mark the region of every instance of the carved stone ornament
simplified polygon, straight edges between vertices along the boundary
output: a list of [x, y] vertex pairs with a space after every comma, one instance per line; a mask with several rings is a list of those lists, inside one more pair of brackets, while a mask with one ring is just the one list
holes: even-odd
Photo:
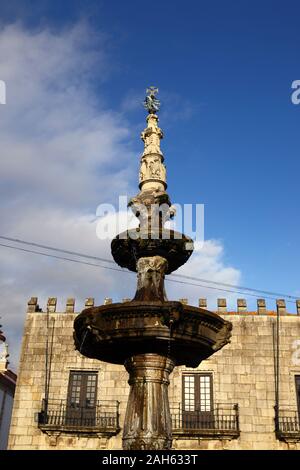
[[164, 278], [168, 265], [168, 263], [166, 259], [160, 256], [156, 256], [152, 257], [148, 257], [140, 258], [137, 262], [138, 279], [137, 286], [137, 291], [135, 296], [135, 300], [159, 300], [163, 301], [167, 299], [164, 287]]

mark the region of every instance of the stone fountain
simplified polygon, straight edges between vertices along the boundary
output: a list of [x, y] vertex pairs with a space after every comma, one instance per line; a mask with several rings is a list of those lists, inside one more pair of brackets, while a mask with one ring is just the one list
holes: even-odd
[[166, 222], [173, 217], [175, 212], [167, 193], [166, 174], [163, 154], [159, 145], [164, 133], [158, 126], [159, 101], [156, 96], [158, 89], [149, 87], [144, 105], [148, 112], [146, 129], [142, 132], [141, 137], [144, 143], [144, 151], [141, 157], [139, 180], [139, 193], [129, 201], [129, 205], [140, 222], [138, 229], [128, 230], [118, 235], [111, 243], [112, 255], [117, 264], [137, 273], [137, 288], [135, 296], [131, 301], [104, 305], [84, 309], [74, 321], [74, 335], [76, 348], [85, 356], [107, 362], [124, 365], [129, 374], [130, 389], [123, 431], [123, 448], [151, 450], [172, 448], [172, 430], [168, 395], [169, 375], [175, 366], [197, 367], [200, 363], [229, 342], [231, 333], [231, 323], [210, 311], [167, 299], [164, 284], [165, 275], [170, 274], [184, 264], [193, 253], [193, 241], [187, 236], [164, 227]]

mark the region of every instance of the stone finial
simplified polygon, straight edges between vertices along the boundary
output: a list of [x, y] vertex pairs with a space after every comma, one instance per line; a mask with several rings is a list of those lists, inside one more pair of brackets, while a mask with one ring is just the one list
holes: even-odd
[[122, 301], [124, 303], [129, 302], [132, 300], [129, 298], [123, 298]]
[[75, 303], [75, 299], [73, 298], [68, 298], [66, 304], [66, 313], [74, 313]]
[[179, 301], [180, 302], [184, 305], [188, 305], [188, 299], [186, 298], [183, 298], [179, 299]]
[[227, 300], [223, 298], [217, 300], [218, 310], [219, 313], [223, 313], [227, 312]]
[[147, 94], [143, 103], [149, 114], [156, 114], [159, 110], [160, 106], [160, 102], [156, 97], [157, 94], [159, 90], [157, 87], [151, 86], [145, 90]]
[[202, 308], [206, 309], [207, 307], [207, 299], [205, 298], [200, 298], [199, 301], [199, 307]]
[[300, 315], [300, 299], [296, 301], [297, 316], [298, 315]]
[[277, 307], [277, 308], [279, 315], [285, 315], [287, 313], [286, 310], [286, 303], [284, 299], [277, 299], [276, 303]]
[[54, 298], [50, 297], [49, 299], [48, 297], [47, 306], [47, 310], [49, 313], [53, 313], [56, 312], [57, 298]]
[[29, 301], [28, 302], [27, 312], [33, 313], [31, 312], [36, 312], [40, 311], [38, 303], [38, 298], [36, 297], [31, 297]]
[[94, 298], [86, 298], [85, 303], [85, 307], [93, 307], [94, 305]]
[[265, 299], [257, 299], [257, 313], [260, 314], [266, 314], [267, 312], [266, 307], [266, 303]]
[[155, 190], [164, 192], [167, 186], [166, 181], [166, 168], [163, 162], [164, 160], [163, 154], [160, 147], [160, 142], [163, 137], [163, 132], [158, 126], [158, 117], [156, 114], [159, 108], [159, 101], [155, 96], [159, 89], [151, 86], [147, 91], [148, 94], [145, 99], [144, 104], [149, 113], [146, 120], [147, 122], [147, 127], [141, 134], [141, 138], [144, 143], [144, 150], [142, 155], [139, 176], [139, 186], [142, 191]]
[[110, 298], [106, 297], [104, 300], [104, 305], [112, 304], [112, 298]]
[[237, 309], [238, 313], [242, 313], [247, 311], [247, 303], [246, 299], [237, 299]]

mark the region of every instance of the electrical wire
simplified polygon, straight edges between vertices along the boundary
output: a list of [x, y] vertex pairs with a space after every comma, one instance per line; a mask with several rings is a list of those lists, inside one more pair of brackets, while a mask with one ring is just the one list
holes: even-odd
[[[69, 258], [33, 250], [23, 248], [4, 244], [0, 243], [0, 246], [7, 248], [13, 249], [24, 252], [29, 253], [35, 254], [47, 257], [76, 263], [91, 266], [125, 273], [134, 274], [133, 272], [126, 269], [106, 266], [94, 263], [91, 263], [80, 260], [76, 260], [72, 258]], [[170, 282], [199, 287], [203, 287], [209, 289], [225, 292], [242, 294], [246, 295], [243, 291], [235, 289], [226, 289], [219, 287], [214, 287], [197, 283], [192, 283], [184, 281], [167, 278], [165, 282]], [[257, 298], [259, 298], [256, 294], [252, 294], [247, 291], [247, 295]], [[265, 296], [264, 297], [272, 300], [276, 300], [276, 297]], [[291, 299], [286, 302], [293, 303]], [[264, 292], [260, 291], [256, 290], [258, 292]]]
[[[171, 275], [173, 277], [185, 279], [205, 283], [214, 284], [212, 285], [227, 287], [244, 291], [254, 292], [268, 296], [283, 297], [287, 299], [296, 300], [299, 298], [289, 294], [275, 292], [248, 287], [219, 282], [205, 279], [197, 277], [180, 274], [176, 273]], [[67, 250], [61, 248], [57, 248], [52, 246], [27, 241], [16, 238], [8, 237], [0, 235], [0, 239], [18, 243], [30, 246], [33, 246], [49, 250], [72, 255], [85, 258], [112, 264], [115, 264], [113, 260], [108, 259], [86, 254], [79, 252]], [[112, 268], [106, 268], [109, 269], [128, 272], [126, 269]], [[215, 289], [218, 290], [222, 290], [226, 292], [231, 292], [226, 289]], [[66, 260], [73, 261], [67, 257]], [[195, 284], [189, 283], [190, 286]], [[243, 293], [242, 291], [237, 293]], [[170, 281], [172, 279], [167, 279]], [[270, 298], [272, 297], [265, 297]]]

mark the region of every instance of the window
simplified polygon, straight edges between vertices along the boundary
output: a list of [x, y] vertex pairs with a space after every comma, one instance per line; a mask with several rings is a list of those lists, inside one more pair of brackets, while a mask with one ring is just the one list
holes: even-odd
[[70, 373], [69, 386], [68, 401], [68, 405], [72, 407], [86, 407], [90, 408], [96, 406], [97, 380], [97, 373], [91, 372], [79, 372], [73, 371]]
[[194, 427], [210, 427], [213, 425], [212, 418], [213, 407], [212, 386], [212, 374], [196, 374], [183, 374], [183, 423], [185, 427], [193, 428]]
[[184, 411], [193, 411], [210, 412], [212, 409], [212, 374], [184, 374], [183, 377], [183, 395]]
[[95, 422], [96, 414], [97, 388], [97, 372], [77, 371], [71, 371], [70, 374], [68, 392], [67, 407], [66, 420], [68, 425], [81, 426], [93, 426]]

